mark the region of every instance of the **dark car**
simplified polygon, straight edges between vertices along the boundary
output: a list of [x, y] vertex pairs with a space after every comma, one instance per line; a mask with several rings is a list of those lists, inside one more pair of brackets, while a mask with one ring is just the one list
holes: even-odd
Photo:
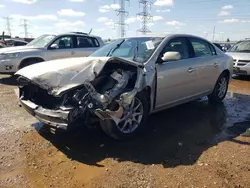
[[212, 43], [217, 47], [222, 51], [223, 51], [222, 46], [218, 43]]
[[8, 47], [13, 46], [24, 46], [29, 43], [27, 42], [22, 40], [16, 39], [5, 39], [5, 43], [6, 43]]
[[224, 44], [222, 48], [224, 52], [228, 51], [231, 47], [233, 45], [229, 44]]
[[3, 48], [7, 46], [5, 45], [4, 44], [0, 42], [0, 48]]

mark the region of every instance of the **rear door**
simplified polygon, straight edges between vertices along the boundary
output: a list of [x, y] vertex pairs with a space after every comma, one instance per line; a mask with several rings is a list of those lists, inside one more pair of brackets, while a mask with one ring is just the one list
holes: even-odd
[[[75, 48], [73, 48], [73, 43], [74, 39], [72, 35], [68, 35], [66, 36], [62, 36], [56, 39], [55, 40], [48, 48], [47, 51], [47, 59], [45, 60], [51, 60], [65, 58], [74, 57], [75, 55]], [[57, 48], [55, 49], [50, 47], [53, 45], [57, 45]]]
[[178, 51], [181, 55], [181, 60], [177, 61], [166, 62], [156, 63], [157, 73], [157, 87], [156, 108], [159, 109], [163, 108], [167, 105], [171, 105], [194, 96], [198, 93], [199, 89], [198, 87], [199, 83], [198, 76], [198, 71], [199, 63], [193, 61], [191, 57], [190, 45], [188, 45], [188, 40], [184, 37], [179, 37], [173, 39], [169, 41], [159, 57], [161, 58], [165, 52], [172, 51]]
[[199, 71], [199, 86], [200, 90], [199, 93], [205, 93], [210, 91], [214, 89], [214, 85], [219, 76], [220, 72], [220, 57], [216, 54], [216, 50], [215, 49], [211, 44], [206, 41], [199, 38], [192, 37], [188, 37], [189, 40], [193, 49], [194, 55], [193, 61], [195, 62], [195, 63], [200, 65]]
[[100, 45], [97, 39], [93, 37], [83, 36], [76, 36], [75, 53], [76, 53], [75, 56], [78, 57], [85, 57], [90, 55], [95, 51], [98, 49], [99, 49]]

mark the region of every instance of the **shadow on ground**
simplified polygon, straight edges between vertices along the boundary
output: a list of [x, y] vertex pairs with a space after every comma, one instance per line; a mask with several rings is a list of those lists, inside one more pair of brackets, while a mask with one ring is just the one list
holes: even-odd
[[9, 85], [15, 85], [13, 86], [17, 85], [17, 81], [15, 80], [17, 80], [17, 76], [13, 75], [11, 76], [7, 75], [5, 76], [4, 74], [4, 76], [0, 78], [0, 84]]
[[233, 78], [233, 79], [245, 81], [250, 81], [250, 76], [248, 75], [249, 76], [245, 75], [237, 75], [239, 76], [234, 75]]
[[[203, 100], [197, 101], [176, 107], [150, 116], [148, 122], [148, 127], [142, 135], [126, 141], [116, 141], [104, 135], [100, 129], [78, 131], [78, 133], [72, 134], [51, 134], [43, 128], [38, 132], [56, 147], [70, 158], [77, 161], [90, 165], [101, 166], [97, 163], [107, 158], [114, 158], [119, 161], [131, 161], [136, 163], [149, 164], [161, 164], [165, 167], [175, 167], [179, 165], [193, 165], [204, 151], [222, 141], [229, 140], [237, 142], [234, 138], [250, 128], [250, 96], [236, 95], [230, 94], [225, 102], [215, 106], [208, 104], [207, 100]], [[241, 144], [249, 145], [250, 143], [242, 143]]]

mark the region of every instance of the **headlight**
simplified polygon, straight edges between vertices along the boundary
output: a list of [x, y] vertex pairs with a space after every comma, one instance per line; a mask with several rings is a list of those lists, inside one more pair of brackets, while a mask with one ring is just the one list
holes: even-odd
[[19, 55], [19, 53], [9, 53], [7, 54], [0, 54], [0, 59], [8, 59], [17, 58]]
[[17, 58], [19, 55], [19, 53], [10, 53], [5, 55], [7, 56], [5, 58], [9, 59], [10, 58]]

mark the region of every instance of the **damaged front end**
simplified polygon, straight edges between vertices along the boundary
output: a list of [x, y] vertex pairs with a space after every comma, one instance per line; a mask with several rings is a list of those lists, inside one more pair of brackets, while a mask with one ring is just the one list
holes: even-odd
[[91, 126], [92, 122], [99, 121], [111, 120], [117, 125], [129, 116], [130, 112], [130, 105], [134, 99], [137, 93], [144, 89], [146, 87], [146, 83], [144, 67], [135, 63], [135, 64], [128, 61], [117, 58], [110, 58], [99, 72], [93, 72], [94, 76], [81, 81], [82, 83], [75, 87], [71, 88], [56, 96], [51, 94], [50, 89], [45, 89], [27, 78], [22, 74], [18, 79], [20, 94], [20, 102], [26, 110], [40, 121], [55, 128], [67, 130], [75, 126], [75, 124], [83, 123], [88, 126]]

